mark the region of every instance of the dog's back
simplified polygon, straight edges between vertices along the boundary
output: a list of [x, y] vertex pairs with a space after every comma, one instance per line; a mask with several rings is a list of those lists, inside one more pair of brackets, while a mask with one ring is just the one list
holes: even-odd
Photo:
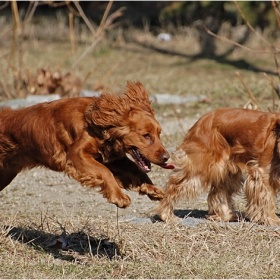
[[74, 142], [76, 138], [84, 128], [84, 111], [90, 100], [89, 98], [70, 98], [51, 102], [38, 104], [33, 106], [18, 110], [4, 109], [0, 112], [0, 167], [13, 166], [19, 169], [27, 167], [33, 167], [38, 165], [42, 165], [57, 171], [62, 171], [64, 163], [57, 161], [60, 153], [65, 153], [70, 145]]

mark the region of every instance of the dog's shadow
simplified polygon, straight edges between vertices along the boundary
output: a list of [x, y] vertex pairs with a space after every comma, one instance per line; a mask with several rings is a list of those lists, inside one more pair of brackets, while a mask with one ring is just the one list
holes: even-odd
[[[185, 210], [177, 209], [179, 210], [174, 210], [174, 215], [178, 217], [179, 218], [185, 218], [189, 217], [203, 219], [207, 219], [208, 211], [194, 209], [192, 210]], [[238, 216], [240, 218], [244, 219], [245, 221], [249, 221], [246, 217], [246, 216], [245, 212], [235, 211], [235, 212]], [[276, 213], [276, 214], [280, 219], [280, 214]]]
[[207, 217], [208, 211], [194, 209], [190, 210], [186, 210], [178, 209], [179, 210], [174, 210], [174, 215], [179, 218], [185, 218], [189, 217], [202, 219], [206, 219]]
[[[177, 217], [183, 219], [185, 219], [189, 217], [198, 219], [207, 220], [208, 211], [195, 209], [186, 209], [188, 210], [176, 209], [178, 210], [174, 210], [173, 214]], [[245, 221], [245, 222], [249, 222], [249, 221], [246, 217], [246, 216], [245, 212], [242, 212], [236, 211], [236, 213], [239, 219]], [[152, 217], [152, 220], [156, 222], [162, 222], [161, 218], [157, 215], [156, 215]], [[279, 218], [280, 220], [280, 214], [276, 213], [276, 214]]]
[[[180, 209], [176, 209], [178, 210], [174, 210], [174, 212], [173, 212], [176, 217], [181, 218], [183, 219], [188, 217], [200, 219], [207, 219], [207, 216], [208, 212], [203, 210], [193, 209], [184, 210]], [[156, 222], [160, 222], [162, 221], [160, 217], [157, 215], [156, 215], [152, 217], [152, 220]]]
[[[5, 229], [9, 237], [16, 241], [31, 247], [39, 251], [43, 251], [52, 254], [56, 258], [64, 260], [71, 261], [75, 260], [75, 254], [82, 255], [90, 254], [92, 256], [100, 257], [104, 257], [110, 259], [110, 260], [117, 256], [122, 256], [119, 249], [118, 245], [114, 242], [109, 241], [109, 238], [103, 235], [102, 237], [94, 237], [89, 235], [82, 231], [69, 234], [65, 234], [65, 233], [60, 236], [45, 232], [40, 230], [34, 229], [28, 229], [20, 227], [12, 227], [6, 226]], [[71, 252], [71, 254], [64, 253], [66, 252]]]

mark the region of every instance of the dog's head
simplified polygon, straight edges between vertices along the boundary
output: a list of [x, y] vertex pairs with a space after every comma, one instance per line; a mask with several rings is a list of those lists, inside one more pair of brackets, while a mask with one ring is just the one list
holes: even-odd
[[160, 138], [161, 128], [154, 116], [154, 112], [146, 91], [142, 84], [138, 82], [134, 83], [128, 82], [124, 96], [119, 96], [104, 94], [97, 98], [86, 113], [86, 120], [91, 126], [102, 131], [102, 137], [104, 140], [103, 160], [110, 160], [110, 158], [122, 157], [126, 154], [130, 154], [140, 169], [144, 172], [149, 172], [151, 169], [151, 162], [162, 167], [172, 169], [174, 165], [166, 163], [169, 158], [169, 154], [161, 142]]
[[124, 148], [126, 152], [130, 154], [139, 167], [143, 172], [149, 172], [151, 169], [151, 162], [164, 168], [173, 168], [173, 165], [166, 163], [169, 158], [169, 154], [162, 144], [160, 139], [161, 127], [152, 115], [144, 111], [134, 109], [130, 112], [125, 126], [129, 127], [129, 131], [122, 139]]

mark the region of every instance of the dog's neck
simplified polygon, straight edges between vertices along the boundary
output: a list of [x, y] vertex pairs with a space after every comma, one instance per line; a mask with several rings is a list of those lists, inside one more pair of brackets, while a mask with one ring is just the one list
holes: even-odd
[[122, 141], [118, 138], [112, 137], [111, 133], [110, 132], [110, 128], [105, 129], [100, 127], [96, 128], [87, 127], [87, 132], [88, 130], [89, 135], [96, 139], [97, 143], [97, 154], [95, 154], [95, 158], [101, 162], [104, 163], [108, 163], [121, 158], [125, 157], [125, 154]]
[[109, 140], [104, 140], [100, 141], [100, 143], [98, 151], [102, 158], [103, 163], [108, 163], [121, 158], [125, 157], [125, 153], [123, 147], [123, 145], [121, 141], [117, 139], [111, 139]]

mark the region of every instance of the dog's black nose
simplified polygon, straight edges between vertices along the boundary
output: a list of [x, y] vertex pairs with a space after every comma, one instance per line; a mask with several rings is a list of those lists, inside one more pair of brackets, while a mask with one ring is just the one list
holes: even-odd
[[170, 157], [168, 153], [165, 153], [161, 155], [161, 160], [162, 162], [166, 162]]

